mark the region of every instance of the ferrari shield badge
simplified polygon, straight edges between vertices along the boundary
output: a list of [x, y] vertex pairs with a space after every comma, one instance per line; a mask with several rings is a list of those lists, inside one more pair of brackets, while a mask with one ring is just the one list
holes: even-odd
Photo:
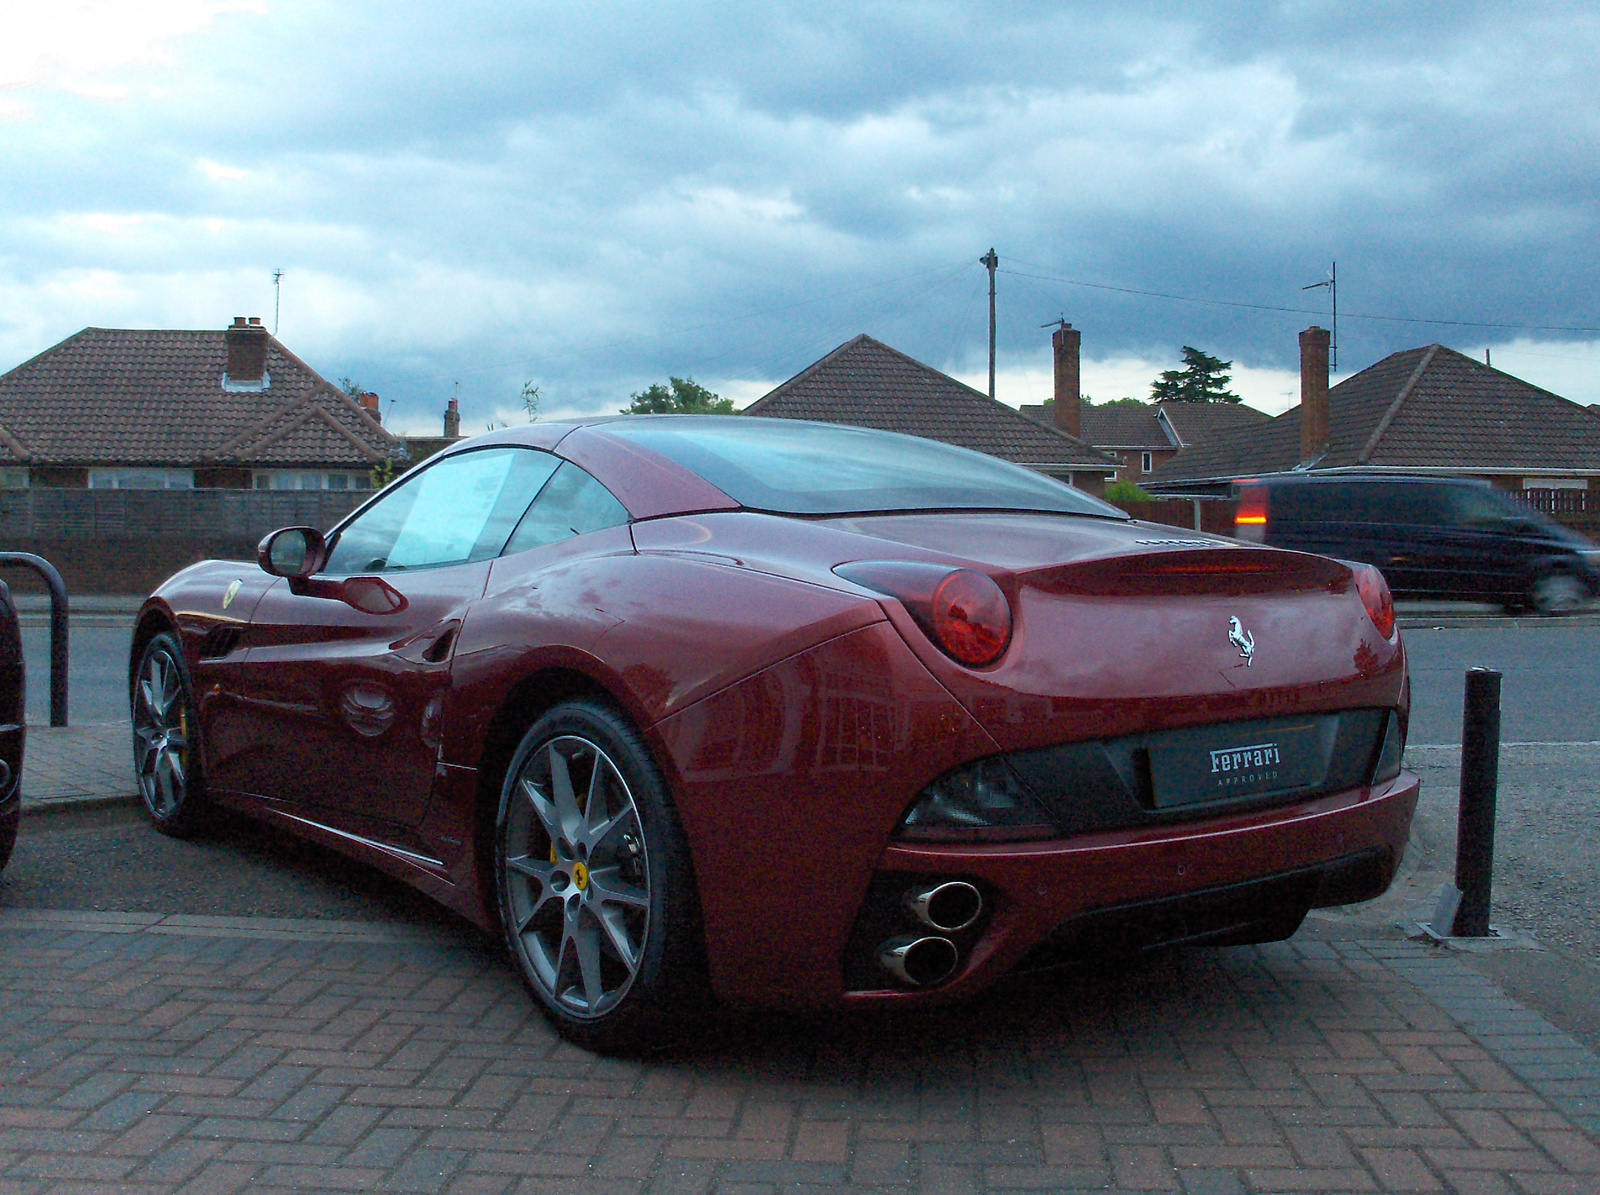
[[224, 593], [222, 600], [222, 609], [226, 610], [231, 604], [242, 587], [242, 580], [236, 579], [229, 584]]
[[1244, 659], [1247, 667], [1253, 665], [1253, 659], [1255, 648], [1254, 638], [1252, 633], [1245, 631], [1240, 620], [1237, 616], [1230, 617], [1228, 637], [1230, 643], [1239, 650], [1240, 657]]

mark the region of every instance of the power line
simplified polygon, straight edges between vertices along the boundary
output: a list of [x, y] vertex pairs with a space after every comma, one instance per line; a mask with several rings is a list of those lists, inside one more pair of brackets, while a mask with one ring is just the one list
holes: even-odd
[[[1176, 294], [1070, 278], [1054, 274], [1035, 274], [1004, 268], [1002, 272], [1068, 285], [1195, 304], [1272, 312], [1319, 316], [1324, 313], [1318, 310]], [[1343, 318], [1415, 324], [1524, 331], [1584, 333], [1600, 333], [1600, 327], [1521, 324], [1490, 321], [1474, 321], [1385, 315], [1344, 311]], [[1034, 269], [1049, 269], [1035, 264]]]

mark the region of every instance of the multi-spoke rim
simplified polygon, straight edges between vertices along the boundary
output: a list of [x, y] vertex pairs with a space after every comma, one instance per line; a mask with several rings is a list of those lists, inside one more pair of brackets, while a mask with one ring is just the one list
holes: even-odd
[[177, 661], [164, 647], [149, 652], [136, 686], [133, 718], [137, 777], [143, 800], [154, 815], [162, 819], [174, 815], [182, 806], [189, 785], [189, 716], [188, 703]]
[[582, 736], [562, 735], [542, 744], [529, 756], [510, 788], [503, 844], [510, 936], [534, 981], [553, 1004], [577, 1018], [590, 1019], [605, 1015], [626, 995], [637, 974], [647, 941], [650, 921], [650, 871], [643, 830], [631, 790], [616, 765], [601, 747]]

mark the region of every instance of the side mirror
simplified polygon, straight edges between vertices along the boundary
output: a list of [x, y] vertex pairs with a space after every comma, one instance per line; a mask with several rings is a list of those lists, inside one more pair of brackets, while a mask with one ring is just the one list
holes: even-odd
[[299, 580], [306, 578], [321, 570], [326, 563], [327, 549], [326, 542], [321, 532], [311, 527], [291, 527], [277, 530], [266, 536], [258, 546], [258, 562], [261, 568], [270, 575]]
[[289, 527], [272, 532], [258, 544], [258, 563], [266, 573], [288, 579], [290, 591], [296, 595], [342, 601], [367, 614], [386, 615], [402, 612], [408, 605], [406, 597], [380, 577], [364, 576], [335, 579], [314, 577], [327, 564], [328, 546], [322, 532], [310, 527]]

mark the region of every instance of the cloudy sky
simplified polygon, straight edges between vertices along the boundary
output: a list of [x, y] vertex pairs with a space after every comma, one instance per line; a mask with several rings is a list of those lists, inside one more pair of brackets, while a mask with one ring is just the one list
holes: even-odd
[[1400, 349], [1438, 340], [1583, 402], [1600, 402], [1600, 12], [1592, 3], [1346, 2], [895, 3], [411, 4], [282, 0], [4, 0], [0, 68], [0, 370], [87, 326], [220, 328], [238, 313], [273, 319], [273, 270], [282, 268], [280, 338], [331, 380], [348, 375], [383, 395], [392, 427], [430, 431], [457, 384], [468, 429], [523, 418], [517, 392], [537, 381], [545, 415], [614, 410], [645, 384], [678, 373], [746, 402], [861, 331], [983, 387], [986, 369], [985, 249], [998, 251], [1000, 397], [1015, 403], [1048, 395], [1048, 321], [1062, 315], [1084, 331], [1085, 389], [1096, 398], [1141, 395], [1188, 343], [1234, 361], [1239, 391], [1273, 412], [1296, 400], [1295, 333], [1327, 318], [1327, 290], [1301, 290], [1338, 262], [1342, 375]]

